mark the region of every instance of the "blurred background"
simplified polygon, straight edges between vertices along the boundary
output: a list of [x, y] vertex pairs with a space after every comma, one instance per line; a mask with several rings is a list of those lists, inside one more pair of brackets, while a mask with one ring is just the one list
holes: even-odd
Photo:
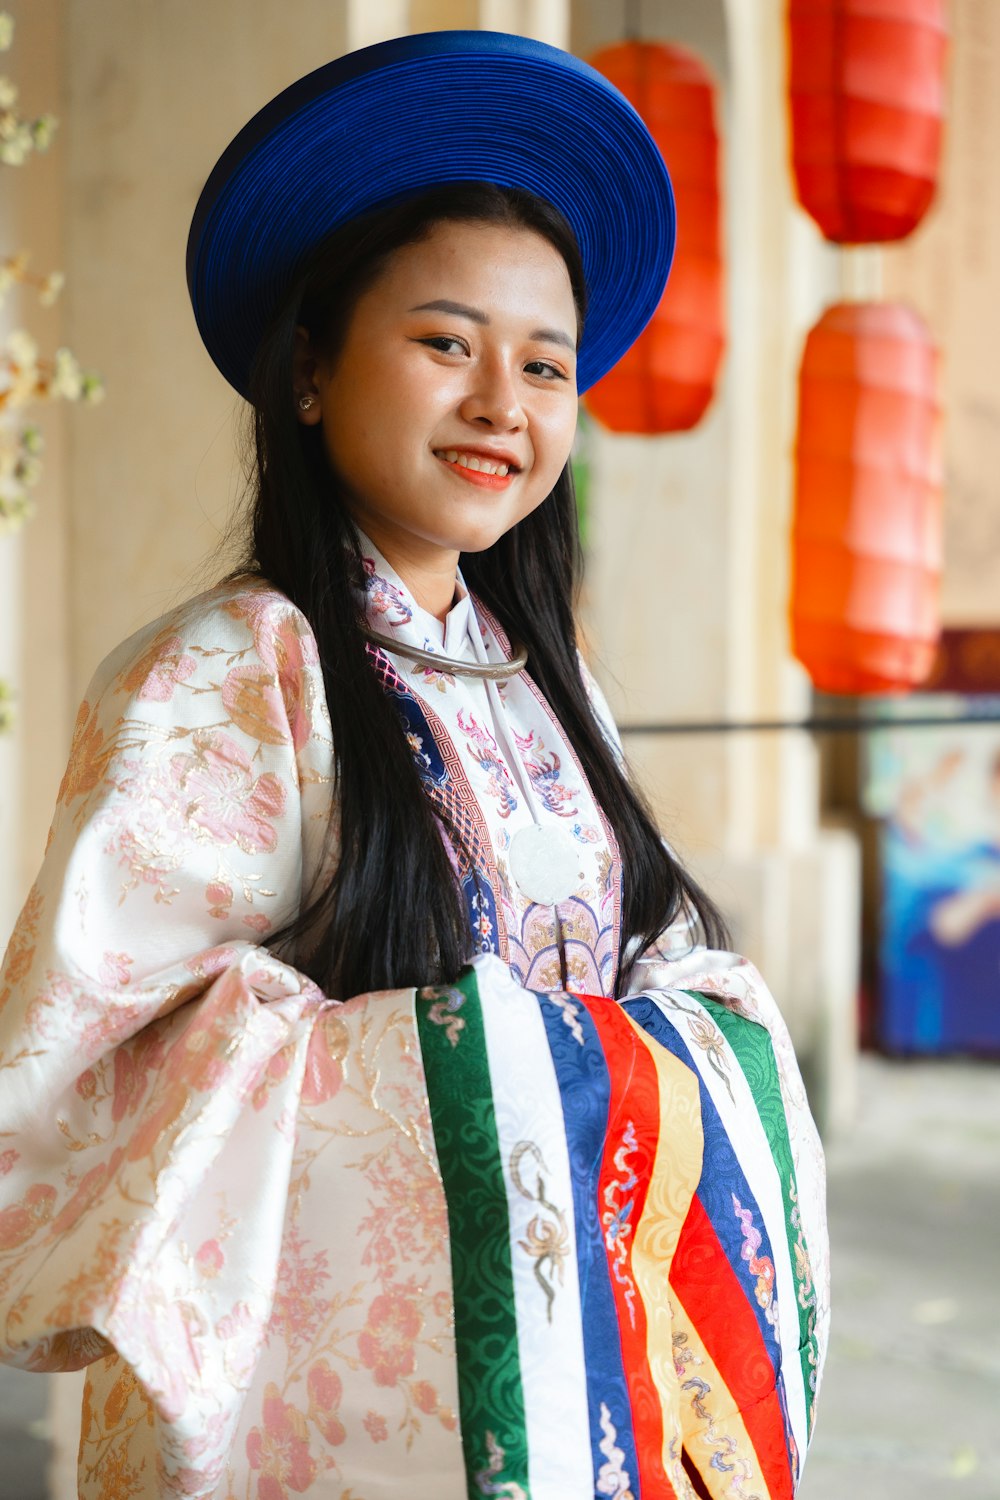
[[[183, 259], [190, 215], [209, 169], [237, 129], [280, 88], [339, 53], [409, 31], [472, 26], [533, 35], [595, 62], [628, 94], [656, 134], [676, 181], [680, 226], [675, 274], [647, 336], [587, 401], [575, 461], [588, 558], [582, 621], [589, 656], [625, 732], [626, 749], [670, 839], [730, 916], [738, 947], [760, 966], [788, 1019], [829, 1152], [835, 1327], [818, 1427], [801, 1492], [806, 1500], [1000, 1496], [992, 1449], [1000, 1385], [995, 1239], [1000, 1227], [1000, 328], [1000, 0], [294, 0], [7, 0], [0, 29], [0, 491], [0, 935], [9, 933], [39, 863], [77, 705], [99, 660], [126, 635], [226, 570], [219, 548], [240, 488], [240, 404], [203, 351], [188, 304]], [[73, 1496], [79, 1380], [0, 1371], [0, 1498]]]

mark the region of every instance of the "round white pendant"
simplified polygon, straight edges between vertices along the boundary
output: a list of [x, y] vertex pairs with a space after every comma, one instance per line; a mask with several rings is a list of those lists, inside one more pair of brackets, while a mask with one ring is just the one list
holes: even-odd
[[549, 906], [558, 904], [577, 891], [584, 876], [580, 868], [580, 854], [570, 832], [563, 827], [533, 825], [521, 829], [515, 834], [510, 845], [509, 860], [511, 874], [519, 890], [529, 901]]

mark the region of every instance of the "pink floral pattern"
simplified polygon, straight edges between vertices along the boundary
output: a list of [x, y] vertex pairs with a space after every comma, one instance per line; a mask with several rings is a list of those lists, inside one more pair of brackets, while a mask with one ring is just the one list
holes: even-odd
[[170, 764], [178, 794], [184, 799], [186, 818], [193, 828], [223, 846], [234, 844], [245, 853], [272, 852], [277, 842], [275, 820], [284, 810], [286, 791], [278, 777], [269, 772], [255, 778], [248, 758], [231, 737], [220, 733], [196, 733], [193, 739], [193, 752], [173, 756]]
[[415, 1344], [423, 1324], [412, 1287], [392, 1285], [388, 1290], [377, 1295], [369, 1307], [367, 1320], [358, 1340], [359, 1353], [363, 1364], [373, 1371], [376, 1384], [382, 1386], [395, 1386], [403, 1376], [412, 1374], [416, 1363]]
[[181, 636], [166, 629], [154, 640], [146, 651], [123, 676], [123, 687], [134, 693], [139, 701], [169, 702], [177, 686], [188, 681], [197, 670], [197, 663], [194, 657], [185, 653]]
[[305, 1494], [316, 1478], [316, 1463], [310, 1453], [307, 1421], [298, 1410], [283, 1401], [276, 1386], [270, 1382], [265, 1389], [262, 1407], [262, 1427], [254, 1427], [246, 1438], [246, 1450], [251, 1469], [261, 1473], [256, 1492], [260, 1500], [287, 1500], [288, 1491]]

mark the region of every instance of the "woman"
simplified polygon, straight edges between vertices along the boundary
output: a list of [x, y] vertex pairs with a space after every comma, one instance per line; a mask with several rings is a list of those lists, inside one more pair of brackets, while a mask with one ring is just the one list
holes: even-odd
[[515, 37], [450, 32], [368, 48], [302, 79], [250, 122], [213, 171], [194, 217], [187, 267], [196, 316], [212, 358], [253, 407], [257, 489], [247, 567], [126, 642], [101, 668], [81, 710], [46, 862], [9, 949], [2, 991], [6, 1200], [0, 1218], [6, 1358], [33, 1370], [88, 1368], [80, 1462], [81, 1495], [515, 1497], [792, 1495], [809, 1435], [826, 1332], [822, 1159], [781, 1018], [751, 967], [715, 946], [722, 930], [711, 905], [663, 846], [623, 770], [613, 725], [576, 651], [572, 606], [578, 551], [569, 463], [578, 394], [637, 337], [663, 288], [674, 238], [669, 179], [646, 130], [614, 89], [574, 58]]

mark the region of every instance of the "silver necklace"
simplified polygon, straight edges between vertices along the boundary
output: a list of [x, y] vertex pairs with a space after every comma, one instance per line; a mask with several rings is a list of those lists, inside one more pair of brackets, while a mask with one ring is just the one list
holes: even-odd
[[362, 626], [360, 631], [368, 641], [386, 651], [401, 655], [431, 669], [451, 675], [465, 676], [495, 681], [504, 681], [524, 670], [528, 659], [527, 650], [519, 643], [511, 641], [513, 654], [510, 660], [501, 664], [474, 663], [423, 650], [407, 643], [399, 642]]

